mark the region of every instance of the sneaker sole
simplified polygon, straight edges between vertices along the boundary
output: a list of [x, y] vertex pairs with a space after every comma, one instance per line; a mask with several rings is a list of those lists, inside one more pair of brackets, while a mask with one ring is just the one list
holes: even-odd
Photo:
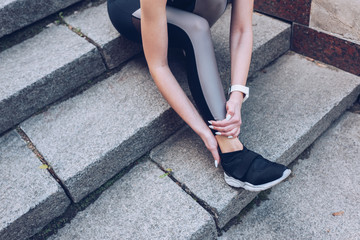
[[231, 186], [234, 187], [238, 188], [241, 187], [249, 191], [257, 192], [258, 191], [262, 191], [270, 188], [274, 186], [284, 180], [291, 174], [291, 170], [289, 169], [288, 169], [284, 171], [282, 177], [279, 178], [275, 180], [264, 184], [258, 185], [254, 185], [250, 183], [246, 182], [243, 182], [230, 176], [228, 176], [224, 171], [224, 178], [226, 183]]

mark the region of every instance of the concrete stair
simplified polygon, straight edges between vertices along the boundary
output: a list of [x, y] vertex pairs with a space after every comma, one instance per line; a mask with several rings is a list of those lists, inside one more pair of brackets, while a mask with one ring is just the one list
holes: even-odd
[[360, 196], [360, 180], [359, 176], [360, 164], [359, 160], [360, 148], [360, 111], [356, 113], [346, 112], [319, 138], [312, 145], [292, 167], [293, 173], [289, 180], [273, 188], [262, 196], [263, 200], [246, 209], [243, 214], [233, 219], [238, 223], [229, 228], [219, 239], [224, 240], [230, 240], [247, 239], [251, 240], [262, 239], [276, 240], [295, 239], [301, 240], [310, 239], [359, 239], [359, 229], [360, 225], [358, 200]]
[[0, 4], [0, 38], [5, 35], [9, 34], [21, 28], [31, 24], [62, 9], [82, 0], [64, 0], [60, 1], [54, 0], [44, 0], [40, 1], [24, 0], [3, 0]]
[[[231, 188], [223, 181], [223, 171], [214, 167], [212, 158], [199, 138], [189, 128], [185, 127], [152, 150], [149, 156], [144, 157], [132, 170], [103, 193], [95, 203], [80, 213], [49, 239], [171, 239], [217, 239], [217, 233], [253, 199], [257, 193]], [[340, 71], [329, 66], [313, 62], [299, 55], [290, 52], [280, 58], [272, 65], [266, 68], [250, 81], [249, 85], [253, 93], [252, 97], [243, 107], [244, 124], [242, 128], [243, 142], [249, 147], [274, 161], [289, 164], [331, 125], [356, 99], [360, 92], [360, 81], [359, 77]], [[185, 205], [184, 200], [191, 199], [195, 206], [189, 203]], [[167, 184], [174, 186], [170, 188], [161, 186]], [[165, 177], [164, 172], [170, 175]]]
[[46, 171], [39, 169], [40, 162], [30, 149], [26, 145], [26, 144], [16, 132], [13, 131], [0, 138], [0, 184], [1, 188], [0, 195], [0, 239], [24, 239], [40, 231], [43, 226], [47, 224], [54, 218], [62, 214], [69, 205], [70, 201], [61, 187]]
[[[62, 25], [52, 25], [36, 36], [0, 53], [0, 71], [4, 77], [0, 78], [0, 132], [5, 132], [0, 138], [0, 165], [2, 169], [12, 169], [13, 173], [0, 175], [0, 205], [9, 210], [1, 212], [0, 239], [27, 239], [57, 216], [98, 188], [123, 169], [146, 155], [132, 170], [101, 195], [97, 201], [76, 216], [73, 221], [51, 238], [76, 239], [80, 238], [103, 239], [120, 238], [151, 239], [167, 239], [172, 236], [177, 236], [181, 239], [215, 239], [218, 231], [256, 195], [230, 188], [223, 183], [221, 170], [214, 168], [210, 157], [197, 137], [187, 128], [171, 136], [185, 125], [159, 94], [149, 74], [143, 57], [134, 57], [141, 50], [139, 46], [126, 40], [115, 31], [107, 17], [105, 4], [67, 16], [64, 20], [75, 32]], [[254, 18], [254, 45], [249, 84], [252, 90], [252, 99], [244, 105], [242, 135], [247, 146], [274, 160], [288, 164], [321, 134], [359, 95], [359, 78], [319, 63], [312, 62], [292, 53], [287, 54], [270, 67], [258, 73], [267, 65], [289, 50], [290, 25], [255, 13]], [[212, 30], [215, 49], [224, 86], [228, 86], [230, 60], [228, 49], [228, 26], [230, 13], [228, 9]], [[182, 56], [170, 56], [170, 65], [180, 83], [188, 93]], [[66, 97], [82, 85], [97, 77], [104, 79], [74, 97]], [[36, 167], [34, 149], [37, 157], [50, 166], [49, 170]], [[12, 159], [17, 159], [20, 165], [32, 161], [32, 165], [13, 169]], [[167, 168], [173, 169], [170, 177], [160, 177]], [[38, 189], [21, 185], [28, 177], [30, 186], [39, 185]], [[26, 140], [31, 149], [25, 148], [25, 143], [19, 135]], [[37, 221], [29, 220], [39, 218], [39, 212], [45, 215]], [[29, 203], [27, 199], [32, 195], [37, 196]], [[16, 192], [29, 197], [19, 197]], [[7, 130], [16, 126], [17, 130]], [[57, 208], [49, 209], [49, 205]]]
[[[90, 29], [96, 29], [96, 33], [84, 31], [90, 36], [87, 36], [79, 31], [81, 25], [74, 27], [67, 23], [68, 27], [63, 24], [59, 25], [51, 24], [35, 36], [0, 53], [0, 70], [1, 74], [0, 83], [0, 134], [24, 120], [45, 107], [68, 94], [98, 76], [106, 73], [107, 67], [114, 68], [140, 52], [140, 46], [124, 39], [114, 28], [109, 21], [106, 11], [106, 3], [99, 7], [93, 7], [85, 11], [81, 12], [80, 16], [68, 16], [69, 22], [77, 24], [77, 20], [82, 19]], [[96, 18], [88, 18], [87, 12], [97, 13]], [[91, 21], [87, 19], [96, 19], [96, 21]]]
[[[18, 129], [5, 132], [2, 137], [6, 143], [19, 134], [30, 142], [38, 157], [51, 167], [49, 171], [55, 179], [63, 188], [60, 192], [67, 195], [73, 202], [78, 202], [88, 194], [98, 188], [122, 169], [139, 158], [184, 125], [159, 94], [149, 74], [143, 57], [136, 58], [123, 66], [120, 70], [113, 71], [105, 70], [118, 66], [139, 52], [141, 47], [122, 38], [115, 30], [107, 18], [105, 4], [90, 8], [65, 18], [66, 23], [74, 29], [84, 28], [79, 35], [86, 35], [86, 40], [62, 25], [52, 25], [33, 38], [27, 40], [1, 53], [0, 69], [4, 75], [1, 94], [2, 132], [20, 122]], [[254, 14], [254, 36], [256, 40], [254, 47], [251, 74], [262, 68], [289, 49], [290, 26], [281, 22], [258, 14]], [[10, 239], [29, 237], [53, 218], [60, 214], [49, 212], [48, 218], [35, 227], [31, 224], [21, 226], [27, 233], [10, 231], [19, 227], [15, 219], [4, 214], [0, 234]], [[228, 58], [228, 29], [221, 26], [229, 23], [229, 10], [212, 30], [218, 58]], [[34, 209], [46, 211], [38, 201], [29, 209], [23, 207], [23, 199], [10, 197], [14, 207], [13, 211], [24, 211], [18, 216], [19, 220], [26, 213], [31, 215]], [[181, 57], [177, 56], [170, 66], [188, 94], [186, 79]], [[66, 98], [72, 91], [98, 75], [103, 78], [109, 77], [74, 97]], [[219, 66], [223, 79], [229, 79], [229, 61], [222, 61]], [[82, 25], [89, 15], [97, 15], [97, 21], [88, 22], [88, 29]], [[11, 167], [11, 163], [6, 155], [1, 154], [5, 167]], [[60, 204], [53, 202], [64, 212], [68, 204]], [[43, 108], [53, 101], [59, 101], [48, 109]], [[25, 121], [22, 120], [40, 110], [42, 111]], [[2, 195], [11, 195], [5, 187]], [[9, 183], [4, 179], [0, 184], [5, 185]], [[114, 58], [114, 52], [122, 57]], [[65, 96], [64, 101], [56, 100]], [[47, 171], [42, 168], [35, 171]]]
[[[336, 119], [356, 100], [359, 94], [359, 77], [332, 69], [327, 66], [321, 67], [299, 55], [290, 52], [276, 61], [273, 65], [267, 68], [248, 84], [252, 93], [252, 99], [244, 103], [242, 111], [243, 124], [241, 130], [240, 138], [247, 147], [273, 161], [288, 165], [301, 153]], [[185, 129], [174, 135], [168, 140], [151, 151], [150, 156], [161, 168], [165, 169], [169, 168], [173, 170], [173, 177], [179, 182], [193, 192], [197, 198], [206, 203], [215, 217], [218, 227], [222, 228], [248, 204], [257, 194], [241, 190], [240, 191], [227, 187], [223, 179], [222, 169], [214, 169], [212, 159], [208, 152], [202, 148], [201, 140], [189, 129]]]

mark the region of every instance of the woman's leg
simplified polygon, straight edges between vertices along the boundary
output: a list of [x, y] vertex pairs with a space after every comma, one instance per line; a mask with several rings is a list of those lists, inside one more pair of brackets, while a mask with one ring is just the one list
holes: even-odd
[[227, 0], [196, 0], [193, 11], [192, 12], [204, 18], [208, 21], [209, 25], [212, 26], [221, 16], [224, 12], [226, 8], [227, 4]]
[[[187, 59], [188, 81], [191, 92], [197, 106], [205, 121], [212, 120], [221, 120], [225, 118], [225, 105], [226, 101], [221, 80], [219, 74], [210, 32], [209, 24], [207, 20], [195, 14], [169, 6], [167, 6], [168, 36], [169, 34], [169, 47], [179, 47], [185, 50]], [[132, 14], [139, 19], [141, 18], [140, 9]]]
[[[174, 0], [172, 4], [203, 15], [205, 5], [203, 4], [208, 3], [209, 10], [213, 10], [213, 14], [209, 12], [205, 14], [208, 19], [208, 21], [201, 17], [192, 13], [172, 7], [167, 6], [168, 31], [169, 35], [169, 46], [185, 48], [187, 58], [188, 76], [189, 85], [194, 99], [199, 110], [205, 120], [221, 120], [225, 118], [225, 105], [226, 101], [221, 80], [219, 75], [209, 28], [209, 23], [213, 24], [221, 15], [224, 11], [226, 6], [227, 0], [206, 0], [188, 1], [187, 5], [180, 6], [185, 1], [178, 1]], [[108, 0], [108, 10], [111, 21], [117, 30], [128, 38], [135, 41], [142, 41], [139, 30], [140, 26], [140, 0]]]
[[134, 24], [134, 17], [131, 15], [140, 8], [140, 0], [107, 0], [107, 8], [109, 17], [113, 25], [117, 30], [119, 32], [124, 36], [129, 39], [136, 42], [141, 43], [141, 36], [140, 31], [136, 28], [136, 24]]
[[[209, 23], [213, 24], [222, 14], [226, 8], [227, 0], [198, 0], [193, 4], [182, 6], [186, 11], [172, 7], [167, 6], [167, 13], [169, 40], [169, 47], [179, 47], [185, 49], [187, 60], [187, 69], [189, 86], [193, 97], [198, 108], [205, 121], [212, 120], [221, 120], [225, 118], [226, 111], [225, 108], [226, 101], [221, 80], [219, 74], [210, 32]], [[125, 0], [109, 0], [109, 15], [116, 28], [124, 35], [134, 40], [139, 40], [140, 17], [139, 1], [130, 2]], [[237, 138], [231, 139], [220, 136], [216, 136], [222, 152], [229, 152], [243, 149], [242, 145]], [[204, 9], [206, 2], [209, 10], [213, 10], [212, 14]], [[205, 15], [208, 19], [201, 17], [200, 14]], [[198, 15], [187, 11], [195, 11]], [[125, 11], [127, 16], [121, 17]], [[172, 4], [177, 5], [176, 0]]]
[[[186, 52], [187, 60], [187, 69], [189, 86], [193, 97], [198, 108], [205, 121], [212, 120], [224, 120], [226, 113], [225, 105], [226, 101], [221, 80], [219, 74], [210, 32], [208, 21], [197, 15], [173, 8], [167, 7], [167, 13], [169, 36], [169, 43], [175, 44], [177, 43], [182, 44]], [[242, 150], [243, 146], [237, 138], [230, 139], [223, 136], [216, 136], [220, 148], [223, 153]], [[220, 17], [222, 12], [224, 12], [225, 6], [220, 6], [223, 8], [221, 13], [218, 10], [216, 13], [218, 18]], [[195, 5], [195, 11], [197, 5]]]
[[[218, 72], [209, 29], [209, 22], [202, 17], [185, 11], [168, 6], [167, 11], [169, 42], [169, 46], [183, 47], [186, 51], [188, 59], [189, 77], [189, 85], [196, 103], [205, 120], [221, 120], [225, 118], [225, 104], [226, 102], [220, 78]], [[229, 185], [237, 187], [243, 187], [249, 190], [257, 191], [266, 189], [276, 184], [286, 178], [291, 173], [284, 166], [270, 162], [259, 155], [244, 148], [244, 151], [235, 151], [243, 149], [239, 139], [234, 139], [220, 138], [223, 136], [216, 136], [223, 154], [222, 157], [222, 165], [225, 172], [225, 180]], [[110, 16], [113, 22], [119, 24], [119, 26], [115, 26], [118, 30], [131, 29], [129, 33], [120, 32], [126, 36], [137, 40], [140, 34], [137, 30], [140, 25], [140, 11], [136, 10], [136, 4], [128, 4], [127, 0], [109, 0], [109, 2], [122, 2], [126, 6], [132, 8], [126, 12], [125, 22], [118, 22], [118, 16]], [[109, 14], [121, 14], [125, 10], [118, 4], [109, 6], [111, 7], [115, 6], [120, 9], [109, 10]], [[214, 22], [214, 19], [210, 19], [210, 23]]]

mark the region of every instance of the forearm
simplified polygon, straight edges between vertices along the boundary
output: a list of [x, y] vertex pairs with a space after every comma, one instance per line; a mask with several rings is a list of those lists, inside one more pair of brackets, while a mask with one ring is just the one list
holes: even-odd
[[230, 46], [231, 58], [231, 84], [233, 85], [238, 84], [242, 85], [246, 85], [246, 82], [249, 70], [251, 60], [253, 36], [252, 31], [246, 32], [236, 32], [231, 34], [231, 42]]
[[[252, 32], [240, 33], [236, 33], [231, 35], [231, 43], [230, 47], [231, 55], [231, 85], [246, 85], [251, 59], [252, 51]], [[238, 92], [232, 92], [230, 98], [237, 100], [242, 102], [244, 97], [242, 93]]]
[[[253, 10], [253, 0], [233, 0], [232, 9], [230, 32], [230, 45], [231, 67], [231, 85], [246, 85], [251, 59], [253, 43], [252, 18]], [[244, 96], [238, 92], [233, 92], [230, 97], [231, 98], [238, 100], [242, 102]]]

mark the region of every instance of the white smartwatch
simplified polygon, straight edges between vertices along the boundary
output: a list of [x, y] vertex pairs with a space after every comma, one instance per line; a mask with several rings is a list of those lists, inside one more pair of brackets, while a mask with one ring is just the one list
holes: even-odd
[[234, 91], [238, 91], [242, 92], [245, 96], [244, 97], [243, 102], [245, 102], [249, 96], [249, 88], [245, 86], [241, 85], [232, 85], [229, 89], [228, 93], [230, 96], [230, 93]]

